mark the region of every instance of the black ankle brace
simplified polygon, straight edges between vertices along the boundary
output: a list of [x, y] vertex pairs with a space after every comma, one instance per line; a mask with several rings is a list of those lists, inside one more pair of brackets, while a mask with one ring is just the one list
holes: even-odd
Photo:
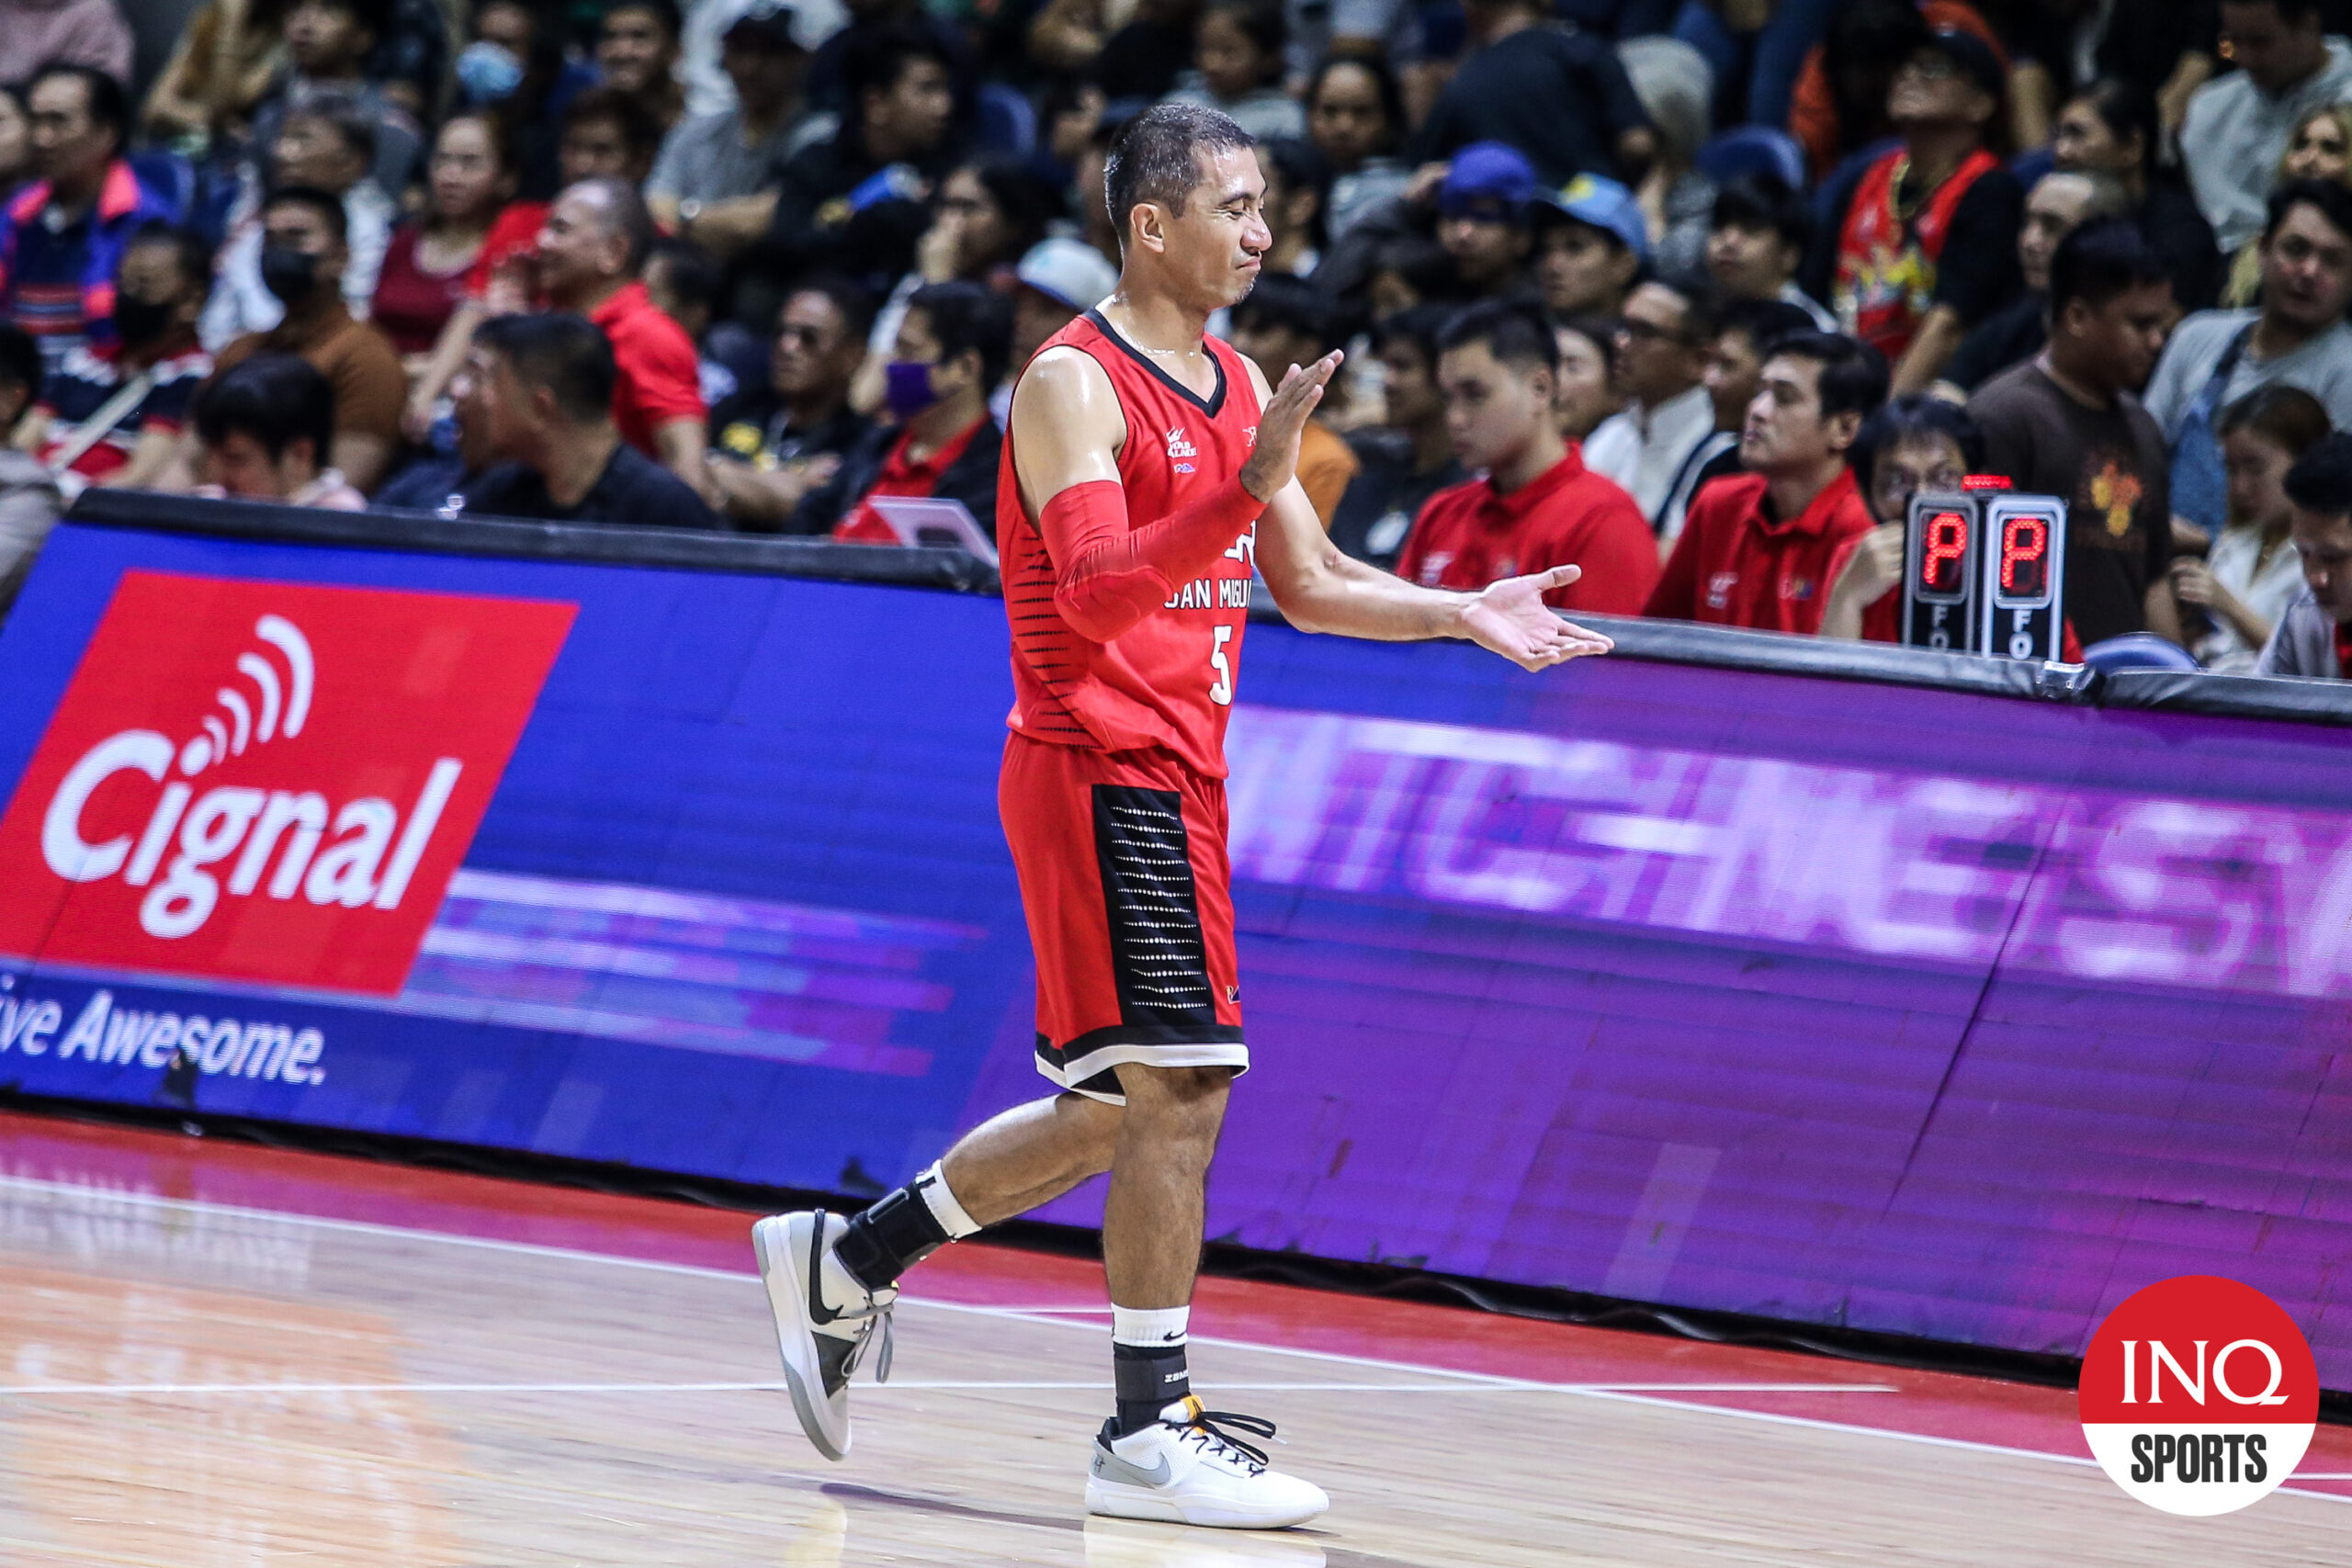
[[922, 1198], [910, 1187], [902, 1187], [886, 1195], [852, 1220], [833, 1249], [836, 1257], [848, 1272], [872, 1292], [889, 1288], [909, 1269], [951, 1240]]
[[1185, 1346], [1137, 1347], [1114, 1342], [1114, 1388], [1121, 1435], [1140, 1429], [1157, 1421], [1165, 1405], [1186, 1398], [1190, 1393]]

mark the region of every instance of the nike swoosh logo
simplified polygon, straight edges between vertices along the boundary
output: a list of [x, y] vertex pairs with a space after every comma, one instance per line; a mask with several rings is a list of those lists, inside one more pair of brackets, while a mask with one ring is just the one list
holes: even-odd
[[1099, 1478], [1151, 1488], [1163, 1487], [1170, 1483], [1172, 1468], [1167, 1455], [1159, 1456], [1155, 1469], [1149, 1471], [1125, 1460], [1098, 1443], [1094, 1455], [1093, 1472]]

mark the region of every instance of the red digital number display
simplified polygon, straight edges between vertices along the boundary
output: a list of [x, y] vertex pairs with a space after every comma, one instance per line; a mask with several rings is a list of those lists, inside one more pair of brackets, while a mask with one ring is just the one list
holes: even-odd
[[1919, 593], [1949, 598], [1963, 594], [1970, 523], [1967, 515], [1952, 510], [1932, 513], [1924, 524], [1920, 548], [1917, 586]]
[[2010, 599], [2037, 600], [2046, 597], [2049, 577], [2050, 525], [2044, 518], [2018, 514], [2003, 521], [1998, 581], [2000, 594]]

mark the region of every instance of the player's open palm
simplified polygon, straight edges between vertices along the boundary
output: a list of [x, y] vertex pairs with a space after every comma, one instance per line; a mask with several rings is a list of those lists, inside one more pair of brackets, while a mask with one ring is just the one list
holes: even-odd
[[1568, 565], [1495, 582], [1478, 593], [1464, 610], [1464, 622], [1476, 643], [1533, 671], [1577, 657], [1608, 652], [1614, 646], [1610, 638], [1562, 618], [1544, 601], [1544, 595], [1575, 582], [1582, 575], [1578, 567]]
[[1253, 453], [1239, 475], [1248, 492], [1261, 500], [1270, 500], [1290, 483], [1295, 474], [1306, 423], [1320, 401], [1324, 389], [1344, 356], [1336, 350], [1307, 367], [1291, 367], [1261, 412]]

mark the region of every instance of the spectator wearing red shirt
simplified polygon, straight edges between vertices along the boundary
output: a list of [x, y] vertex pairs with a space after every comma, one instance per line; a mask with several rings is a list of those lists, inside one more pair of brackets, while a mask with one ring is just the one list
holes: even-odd
[[1471, 307], [1440, 336], [1439, 378], [1453, 449], [1466, 467], [1487, 470], [1481, 477], [1440, 491], [1425, 503], [1403, 548], [1397, 574], [1424, 586], [1475, 592], [1505, 579], [1574, 564], [1582, 575], [1544, 596], [1555, 609], [1638, 615], [1659, 574], [1655, 539], [1637, 506], [1620, 486], [1586, 469], [1579, 450], [1560, 435], [1553, 400], [1558, 367], [1558, 342], [1542, 311], [1531, 303], [1495, 301]]
[[707, 440], [707, 410], [700, 389], [698, 352], [684, 330], [653, 303], [639, 277], [657, 233], [637, 186], [618, 179], [598, 178], [579, 182], [558, 196], [538, 237], [534, 272], [549, 310], [581, 314], [604, 331], [612, 343], [617, 370], [612, 411], [622, 438], [700, 491], [705, 483], [703, 456]]
[[1967, 476], [1984, 471], [1984, 438], [1963, 408], [1928, 393], [1896, 398], [1872, 414], [1859, 433], [1849, 458], [1876, 526], [1841, 546], [1831, 565], [1829, 594], [1818, 632], [1823, 637], [1894, 643], [1901, 640], [1902, 579], [1910, 502], [1918, 492], [1957, 492]]
[[989, 412], [989, 395], [1005, 372], [1011, 346], [1012, 310], [1004, 296], [980, 283], [952, 281], [919, 288], [910, 299], [885, 375], [885, 397], [895, 423], [873, 429], [846, 455], [834, 477], [799, 503], [785, 530], [792, 534], [825, 534], [845, 540], [894, 545], [899, 538], [869, 503], [875, 497], [936, 498], [962, 502], [982, 533], [992, 537], [1002, 435]]
[[1745, 475], [1715, 481], [1693, 502], [1685, 525], [1645, 615], [1811, 636], [1821, 626], [1832, 562], [1843, 545], [1871, 529], [1872, 519], [1859, 492], [1847, 458], [1864, 419], [1884, 400], [1889, 375], [1883, 356], [1851, 338], [1818, 333], [1792, 335], [1777, 342], [1762, 371], [1761, 389], [1749, 407], [1740, 448]]

